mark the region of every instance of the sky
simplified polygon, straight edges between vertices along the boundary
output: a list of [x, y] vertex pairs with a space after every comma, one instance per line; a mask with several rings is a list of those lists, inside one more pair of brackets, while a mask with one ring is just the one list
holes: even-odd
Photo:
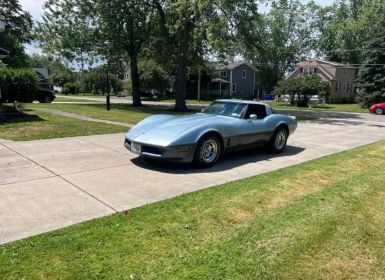
[[[19, 0], [23, 8], [23, 10], [30, 12], [35, 22], [36, 21], [42, 21], [42, 15], [43, 11], [42, 7], [45, 1], [46, 0]], [[26, 45], [26, 52], [29, 54], [37, 53], [41, 54], [41, 51], [37, 46], [33, 45]], [[323, 6], [331, 5], [333, 2], [333, 0], [315, 0], [316, 3]], [[302, 2], [309, 2], [306, 0], [302, 0]], [[261, 10], [265, 10], [262, 6]]]

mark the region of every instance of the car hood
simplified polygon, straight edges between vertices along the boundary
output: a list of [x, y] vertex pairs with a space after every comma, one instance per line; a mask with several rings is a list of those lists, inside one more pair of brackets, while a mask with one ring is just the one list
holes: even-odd
[[[230, 117], [214, 115], [202, 113], [199, 113], [191, 115], [185, 116], [156, 115], [145, 120], [139, 123], [130, 130], [126, 135], [130, 140], [141, 143], [159, 146], [168, 146], [183, 136], [191, 133], [191, 139], [194, 139], [194, 131], [199, 132], [199, 128], [203, 128], [208, 125], [229, 122]], [[191, 143], [182, 143], [186, 145]], [[195, 141], [191, 141], [192, 144]]]

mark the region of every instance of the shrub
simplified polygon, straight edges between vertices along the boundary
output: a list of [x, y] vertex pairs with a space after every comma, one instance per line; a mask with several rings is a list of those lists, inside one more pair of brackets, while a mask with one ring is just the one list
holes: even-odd
[[79, 85], [78, 83], [74, 83], [68, 82], [66, 83], [65, 83], [62, 89], [62, 93], [66, 95], [71, 94], [77, 94], [79, 91]]
[[38, 86], [38, 78], [36, 74], [33, 70], [25, 68], [16, 69], [12, 68], [5, 67], [4, 65], [0, 65], [0, 76], [1, 98], [1, 103], [18, 102], [32, 102], [36, 97], [37, 90]]

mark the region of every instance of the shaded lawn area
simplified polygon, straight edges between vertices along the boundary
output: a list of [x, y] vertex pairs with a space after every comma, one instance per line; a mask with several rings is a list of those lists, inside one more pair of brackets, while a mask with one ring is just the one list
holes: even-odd
[[22, 141], [44, 139], [64, 137], [79, 136], [114, 133], [123, 132], [128, 131], [126, 127], [101, 123], [77, 120], [75, 119], [58, 116], [47, 113], [28, 110], [26, 113], [31, 116], [27, 118], [23, 117], [16, 118], [0, 124], [0, 138], [9, 140]]
[[106, 104], [28, 104], [27, 107], [30, 108], [45, 108], [59, 110], [67, 112], [91, 117], [101, 119], [130, 123], [134, 124], [154, 114], [176, 114], [181, 115], [194, 113], [199, 111], [201, 109], [193, 109], [190, 111], [183, 113], [175, 112], [171, 107], [167, 106], [150, 106], [134, 107], [130, 105], [126, 104], [111, 104], [111, 111], [106, 111]]
[[121, 213], [9, 244], [0, 246], [0, 274], [5, 279], [37, 278], [42, 279], [250, 279], [385, 279], [385, 191], [383, 177], [385, 170], [385, 141], [277, 171], [185, 195], [129, 211], [127, 216]]
[[289, 104], [286, 102], [279, 102], [273, 101], [267, 103], [274, 109], [283, 109], [304, 110], [323, 111], [344, 112], [365, 113], [369, 112], [368, 108], [361, 108], [361, 105], [357, 104], [331, 104], [319, 105], [311, 107], [299, 107], [293, 106]]

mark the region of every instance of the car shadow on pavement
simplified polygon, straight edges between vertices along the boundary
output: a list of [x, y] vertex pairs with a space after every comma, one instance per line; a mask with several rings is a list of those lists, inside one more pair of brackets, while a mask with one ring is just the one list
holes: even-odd
[[212, 168], [200, 168], [191, 163], [189, 164], [185, 164], [162, 161], [152, 161], [144, 160], [138, 157], [131, 160], [136, 166], [147, 169], [164, 173], [175, 174], [181, 174], [214, 173], [233, 169], [244, 165], [261, 161], [267, 161], [277, 157], [284, 158], [302, 153], [306, 149], [288, 145], [283, 153], [277, 154], [270, 153], [265, 150], [267, 148], [261, 147], [233, 152], [224, 154]]

